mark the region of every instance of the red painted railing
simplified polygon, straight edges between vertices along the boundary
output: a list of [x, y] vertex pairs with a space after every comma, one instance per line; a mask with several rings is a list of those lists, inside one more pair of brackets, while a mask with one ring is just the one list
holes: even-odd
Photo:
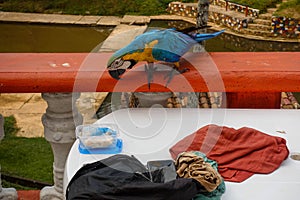
[[227, 93], [227, 107], [272, 108], [279, 108], [280, 104], [280, 92], [285, 91], [300, 92], [300, 52], [224, 52], [220, 53], [215, 52], [211, 53], [192, 53], [186, 54], [181, 62], [181, 67], [190, 69], [187, 73], [176, 75], [166, 88], [164, 77], [168, 72], [165, 70], [155, 72], [154, 77], [154, 81], [149, 91], [147, 84], [147, 79], [144, 70], [144, 63], [125, 73], [121, 80], [118, 81], [111, 78], [106, 70], [106, 64], [112, 53], [0, 53], [0, 93], [25, 93], [30, 92], [34, 93], [53, 92], [117, 92], [121, 91], [154, 92], [176, 91], [183, 92], [206, 92], [210, 91]]

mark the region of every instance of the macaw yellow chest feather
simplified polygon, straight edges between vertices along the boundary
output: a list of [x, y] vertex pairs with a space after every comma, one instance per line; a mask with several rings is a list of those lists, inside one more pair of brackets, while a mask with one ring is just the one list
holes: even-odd
[[141, 61], [145, 61], [151, 63], [151, 62], [155, 62], [158, 60], [154, 59], [154, 58], [152, 54], [152, 49], [158, 42], [158, 40], [154, 40], [147, 44], [145, 44], [145, 48], [143, 50], [128, 54], [127, 54], [124, 56], [123, 57], [124, 60], [132, 60], [130, 59], [137, 61], [137, 62]]

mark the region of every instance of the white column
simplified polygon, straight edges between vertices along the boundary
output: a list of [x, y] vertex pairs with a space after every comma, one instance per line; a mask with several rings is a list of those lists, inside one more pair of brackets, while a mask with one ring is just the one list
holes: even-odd
[[54, 157], [53, 171], [54, 179], [54, 186], [46, 187], [41, 190], [40, 197], [41, 200], [51, 200], [55, 199], [62, 200], [64, 199], [63, 192], [63, 181], [65, 165], [66, 160], [69, 152], [75, 140], [75, 130], [76, 126], [82, 124], [83, 119], [81, 115], [78, 111], [75, 102], [79, 97], [81, 93], [43, 93], [42, 98], [47, 101], [48, 107], [46, 111], [42, 118], [42, 122], [44, 126], [44, 132], [46, 140], [51, 144], [52, 149]]

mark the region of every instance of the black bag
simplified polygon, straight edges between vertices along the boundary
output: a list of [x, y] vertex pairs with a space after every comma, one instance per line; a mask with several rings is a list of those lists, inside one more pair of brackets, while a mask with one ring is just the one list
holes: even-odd
[[[67, 188], [66, 195], [67, 200], [82, 200], [86, 199], [93, 200], [190, 200], [203, 188], [196, 180], [181, 178], [164, 183], [151, 182], [148, 169], [134, 157], [127, 156], [127, 155], [118, 154], [107, 158], [84, 166], [80, 169], [77, 172], [71, 180]], [[158, 172], [153, 174], [160, 176]]]

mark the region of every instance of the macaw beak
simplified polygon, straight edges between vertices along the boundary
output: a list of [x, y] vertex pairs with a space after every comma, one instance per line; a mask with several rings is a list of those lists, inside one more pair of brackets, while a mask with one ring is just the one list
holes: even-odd
[[121, 75], [125, 73], [126, 70], [124, 69], [118, 69], [114, 70], [109, 70], [109, 73], [111, 77], [117, 80], [119, 80]]
[[110, 62], [107, 68], [109, 73], [113, 79], [119, 80], [121, 75], [125, 73], [126, 71], [126, 69], [131, 69], [137, 62], [134, 60], [122, 60], [122, 58], [118, 58], [120, 59], [117, 59], [112, 62]]

